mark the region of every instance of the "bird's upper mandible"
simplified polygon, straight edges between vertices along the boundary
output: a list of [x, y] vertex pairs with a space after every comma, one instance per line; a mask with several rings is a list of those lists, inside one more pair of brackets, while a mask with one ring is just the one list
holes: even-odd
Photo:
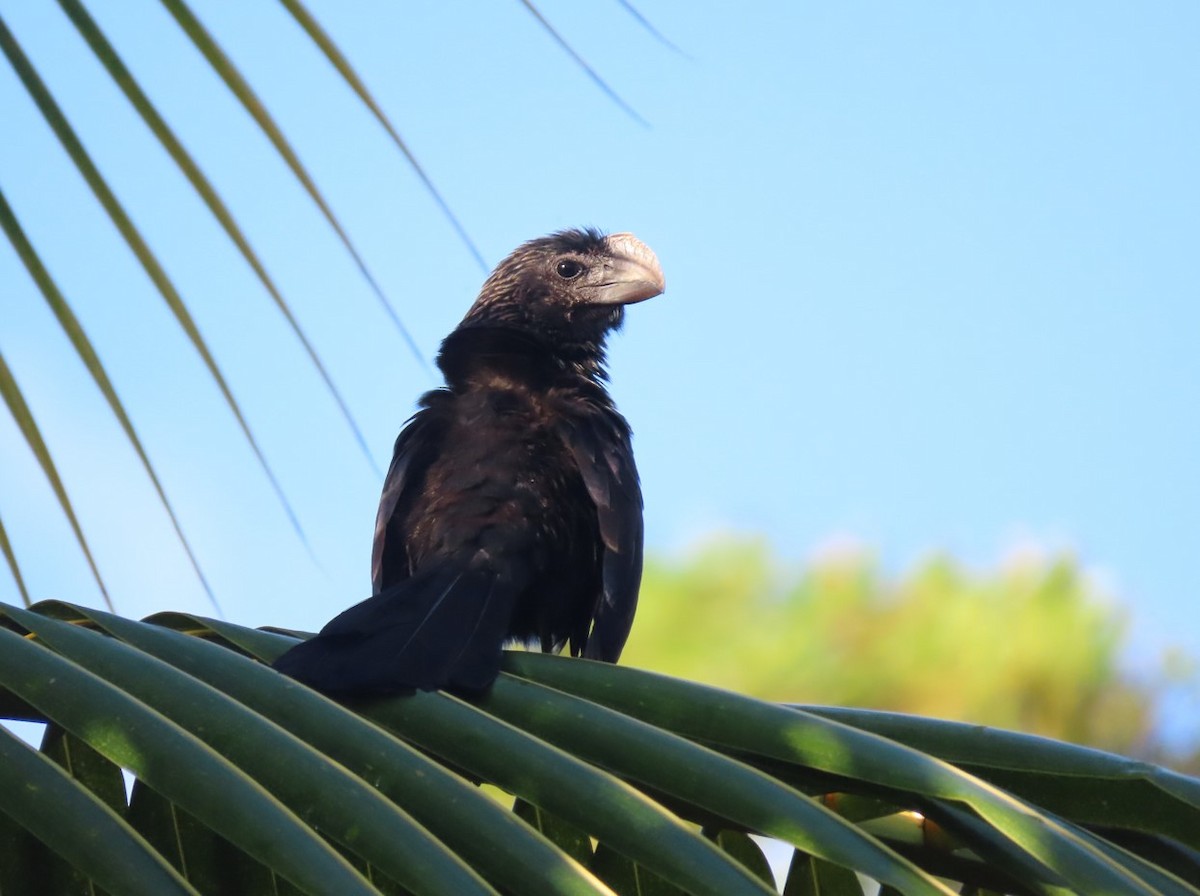
[[604, 239], [608, 248], [607, 257], [603, 258], [596, 273], [595, 300], [596, 304], [633, 304], [662, 294], [665, 289], [665, 278], [657, 256], [650, 248], [631, 233], [624, 232], [610, 235]]

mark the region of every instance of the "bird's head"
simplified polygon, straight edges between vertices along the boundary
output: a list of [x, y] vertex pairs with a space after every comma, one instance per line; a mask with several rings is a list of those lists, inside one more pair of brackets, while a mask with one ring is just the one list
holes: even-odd
[[478, 298], [462, 322], [463, 327], [498, 326], [519, 328], [561, 345], [591, 346], [599, 351], [606, 333], [621, 325], [624, 306], [649, 299], [662, 293], [665, 287], [663, 271], [653, 251], [629, 232], [606, 236], [593, 229], [564, 231], [525, 243], [502, 261], [485, 281]]

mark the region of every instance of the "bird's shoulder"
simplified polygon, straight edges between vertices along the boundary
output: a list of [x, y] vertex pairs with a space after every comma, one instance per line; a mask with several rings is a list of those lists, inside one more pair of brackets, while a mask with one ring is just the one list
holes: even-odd
[[601, 593], [596, 598], [592, 628], [586, 639], [585, 656], [614, 663], [619, 657], [629, 632], [636, 607], [642, 568], [643, 536], [642, 495], [632, 449], [630, 428], [598, 383], [595, 388], [585, 387], [566, 390], [555, 397], [564, 411], [556, 416], [556, 430], [579, 472], [596, 512], [600, 538], [603, 544]]
[[569, 383], [549, 391], [546, 402], [556, 432], [574, 455], [586, 477], [590, 473], [612, 479], [615, 485], [637, 487], [637, 477], [632, 454], [632, 434], [628, 422], [618, 411], [603, 386], [592, 381]]

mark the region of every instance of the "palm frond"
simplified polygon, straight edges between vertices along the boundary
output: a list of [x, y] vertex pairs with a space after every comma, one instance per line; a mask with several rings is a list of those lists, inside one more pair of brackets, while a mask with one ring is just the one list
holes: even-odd
[[193, 158], [141, 88], [112, 45], [83, 5], [82, 0], [59, 0], [59, 4], [138, 113], [191, 184], [249, 265], [284, 317], [289, 328], [302, 346], [336, 404], [367, 460], [378, 473], [378, 468], [359, 426], [312, 344], [227, 206]]
[[[103, 820], [105, 835], [148, 850], [161, 875], [163, 861], [198, 892], [236, 893], [222, 867], [267, 887], [290, 881], [305, 892], [518, 893], [766, 893], [779, 891], [755, 834], [790, 844], [794, 856], [782, 884], [784, 893], [862, 893], [857, 873], [883, 884], [882, 893], [937, 894], [960, 892], [1197, 895], [1200, 857], [1193, 844], [1200, 819], [1196, 779], [1067, 744], [907, 717], [780, 706], [645, 672], [567, 658], [510, 652], [494, 689], [475, 702], [433, 692], [339, 705], [277, 674], [265, 664], [296, 642], [296, 636], [182, 614], [161, 614], [141, 623], [61, 603], [42, 603], [30, 610], [0, 607], [0, 712], [52, 722], [41, 758], [26, 747], [14, 776], [57, 782], [54, 798]], [[0, 787], [0, 805], [28, 850], [40, 848], [111, 891], [135, 892], [67, 839], [45, 831], [9, 787]], [[131, 801], [113, 795], [113, 769], [128, 768], [137, 778]], [[21, 870], [20, 854], [0, 849], [0, 882]], [[518, 798], [513, 812], [475, 787], [482, 782]], [[1042, 804], [1035, 781], [1043, 782], [1054, 808]], [[1008, 774], [1012, 791], [996, 783]]]
[[315, 18], [299, 0], [280, 0], [283, 4], [380, 124], [407, 161], [439, 208], [475, 259], [481, 270], [487, 272], [489, 268], [480, 251], [413, 153], [374, 98], [349, 61]]
[[162, 0], [164, 5], [214, 70], [218, 74], [272, 144], [336, 234], [417, 361], [428, 370], [428, 363], [390, 300], [381, 287], [306, 168], [274, 119], [236, 66], [183, 0]]
[[[112, 610], [112, 603], [57, 468], [28, 404], [2, 354], [0, 354], [0, 395], [43, 471], [69, 524], [107, 606]], [[4, 538], [5, 553], [9, 565], [23, 592], [24, 587], [6, 534]]]
[[619, 4], [653, 37], [666, 47], [686, 58], [687, 54], [668, 38], [657, 28], [628, 0], [618, 0]]
[[598, 88], [629, 116], [643, 126], [648, 127], [649, 123], [612, 88], [553, 26], [536, 5], [529, 0], [519, 0], [522, 4], [548, 34], [572, 59]]
[[307, 538], [283, 490], [257, 442], [227, 382], [185, 303], [163, 267], [110, 187], [15, 37], [0, 17], [0, 49], [8, 59], [48, 124], [164, 300], [213, 378], [277, 496], [299, 538], [308, 546]]
[[2, 553], [25, 606], [29, 606], [32, 602], [17, 559], [6, 530], [1, 519], [0, 522], [0, 553]]
[[[219, 612], [219, 606], [193, 550], [184, 533], [174, 510], [125, 409], [117, 394], [103, 365], [84, 329], [28, 238], [0, 189], [0, 225], [83, 363], [105, 399], [138, 457], [153, 486], [196, 575], [214, 608]], [[25, 595], [24, 585], [17, 574], [18, 586]], [[15, 566], [10, 563], [16, 576]]]

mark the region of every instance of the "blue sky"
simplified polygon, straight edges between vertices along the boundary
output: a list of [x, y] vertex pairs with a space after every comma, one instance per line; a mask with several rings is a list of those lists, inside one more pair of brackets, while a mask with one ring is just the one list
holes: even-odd
[[[635, 430], [651, 550], [678, 551], [715, 532], [765, 533], [785, 556], [803, 558], [845, 538], [861, 542], [897, 571], [941, 549], [983, 568], [1029, 546], [1072, 549], [1132, 614], [1142, 656], [1177, 642], [1200, 654], [1200, 275], [1200, 97], [1195, 50], [1200, 8], [1190, 3], [769, 3], [733, 8], [643, 0], [638, 8], [684, 52], [662, 46], [616, 3], [542, 2], [543, 13], [647, 122], [643, 127], [606, 98], [517, 4], [310, 4], [395, 122], [491, 264], [527, 237], [582, 224], [635, 232], [658, 252], [669, 281], [666, 296], [633, 309], [611, 349], [613, 392]], [[200, 363], [6, 65], [0, 64], [0, 185], [100, 350], [230, 619], [311, 628], [368, 592], [370, 541], [379, 483], [267, 296], [56, 6], [0, 0], [0, 9], [193, 310], [301, 520], [316, 562], [299, 543]], [[398, 428], [432, 378], [405, 347], [346, 254], [261, 135], [158, 4], [92, 4], [101, 26], [225, 197], [344, 392], [382, 468]], [[195, 9], [274, 113], [429, 360], [470, 303], [484, 275], [380, 130], [278, 4], [196, 2]], [[121, 612], [208, 608], [136, 460], [8, 244], [0, 245], [0, 347], [35, 408]], [[0, 419], [0, 507], [35, 595], [95, 604], [99, 597], [37, 467], [8, 418]], [[0, 600], [17, 599], [7, 572], [0, 571]]]

